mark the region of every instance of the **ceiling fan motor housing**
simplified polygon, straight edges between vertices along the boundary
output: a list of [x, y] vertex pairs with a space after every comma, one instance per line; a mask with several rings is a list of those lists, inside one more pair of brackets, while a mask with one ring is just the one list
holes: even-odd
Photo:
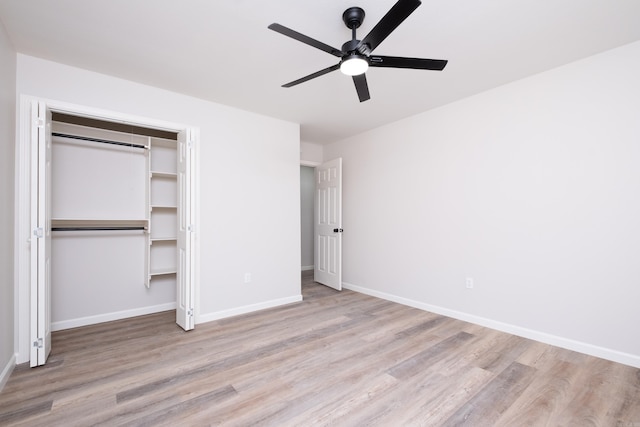
[[344, 52], [351, 52], [355, 51], [360, 41], [361, 40], [352, 39], [354, 40], [350, 40], [343, 44], [341, 50]]

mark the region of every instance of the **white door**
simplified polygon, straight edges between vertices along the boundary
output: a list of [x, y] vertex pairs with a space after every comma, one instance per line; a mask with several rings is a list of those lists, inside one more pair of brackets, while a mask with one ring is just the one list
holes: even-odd
[[51, 159], [52, 148], [51, 123], [51, 113], [47, 109], [44, 102], [33, 102], [31, 106], [31, 145], [32, 149], [31, 194], [32, 211], [31, 226], [31, 301], [30, 305], [31, 343], [30, 366], [44, 365], [51, 350]]
[[176, 323], [185, 330], [190, 330], [194, 328], [194, 285], [193, 234], [193, 213], [192, 180], [191, 171], [193, 163], [193, 137], [191, 128], [178, 134], [178, 250], [177, 288], [176, 293]]
[[342, 289], [342, 174], [342, 159], [338, 158], [316, 167], [316, 190], [314, 223], [315, 221], [315, 246], [314, 277], [315, 281], [338, 290]]

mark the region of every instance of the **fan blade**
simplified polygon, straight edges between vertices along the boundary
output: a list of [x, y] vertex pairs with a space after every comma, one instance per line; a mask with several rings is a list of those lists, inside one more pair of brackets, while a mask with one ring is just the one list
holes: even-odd
[[352, 76], [357, 92], [360, 102], [363, 102], [370, 99], [370, 95], [369, 93], [368, 86], [365, 73], [358, 75]]
[[444, 69], [448, 62], [447, 60], [426, 59], [416, 58], [395, 57], [383, 56], [369, 56], [369, 65], [373, 67], [381, 67], [404, 68], [440, 71]]
[[316, 72], [304, 77], [286, 84], [282, 85], [282, 87], [288, 88], [299, 84], [323, 75], [336, 70], [340, 68], [340, 63]]
[[399, 0], [376, 25], [364, 39], [358, 44], [357, 49], [360, 53], [367, 55], [372, 51], [414, 11], [421, 4], [421, 0]]
[[340, 50], [335, 48], [288, 28], [276, 23], [274, 23], [270, 25], [269, 24], [268, 28], [279, 33], [311, 46], [331, 54], [337, 57], [341, 58], [345, 54]]

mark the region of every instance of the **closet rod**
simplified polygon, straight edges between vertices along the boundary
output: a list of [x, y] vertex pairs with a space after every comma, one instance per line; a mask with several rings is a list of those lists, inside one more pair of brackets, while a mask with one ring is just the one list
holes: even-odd
[[52, 136], [57, 137], [61, 137], [80, 140], [87, 141], [123, 146], [137, 148], [147, 149], [148, 147], [144, 145], [125, 142], [122, 142], [102, 139], [75, 135], [52, 132]]
[[146, 228], [142, 226], [136, 227], [54, 227], [50, 230], [55, 231], [117, 231], [126, 230], [124, 231], [133, 230], [146, 230]]

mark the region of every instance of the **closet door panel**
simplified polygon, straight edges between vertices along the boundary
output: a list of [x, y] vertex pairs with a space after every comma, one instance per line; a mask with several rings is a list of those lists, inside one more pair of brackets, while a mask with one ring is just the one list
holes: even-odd
[[177, 234], [178, 266], [176, 288], [176, 323], [186, 330], [194, 329], [195, 324], [193, 281], [194, 274], [192, 245], [193, 241], [193, 217], [191, 185], [191, 171], [194, 156], [193, 143], [195, 137], [193, 130], [189, 129], [178, 134], [177, 166], [178, 172], [178, 225]]

